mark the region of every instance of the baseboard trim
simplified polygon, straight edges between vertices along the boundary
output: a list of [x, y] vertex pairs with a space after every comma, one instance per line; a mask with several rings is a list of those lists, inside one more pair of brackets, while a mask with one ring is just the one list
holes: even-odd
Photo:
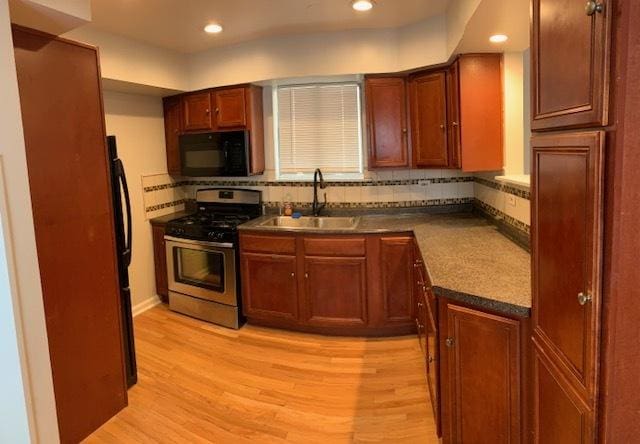
[[132, 308], [132, 312], [133, 318], [144, 312], [152, 308], [161, 303], [160, 298], [156, 295], [151, 297], [134, 305]]

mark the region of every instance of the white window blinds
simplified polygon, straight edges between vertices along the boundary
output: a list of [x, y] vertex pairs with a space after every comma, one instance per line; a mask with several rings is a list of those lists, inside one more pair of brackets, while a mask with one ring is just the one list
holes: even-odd
[[362, 173], [362, 144], [360, 90], [358, 83], [342, 83], [338, 84], [317, 84], [277, 87], [277, 117], [276, 121], [277, 141], [278, 171], [280, 178], [307, 176], [317, 168], [321, 168], [325, 175], [350, 175]]

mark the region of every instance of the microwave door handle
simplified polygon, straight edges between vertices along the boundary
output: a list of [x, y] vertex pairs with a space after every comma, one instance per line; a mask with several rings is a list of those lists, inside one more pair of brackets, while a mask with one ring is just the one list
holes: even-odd
[[117, 158], [116, 163], [116, 167], [118, 179], [121, 183], [124, 196], [127, 218], [127, 229], [125, 249], [122, 253], [124, 263], [128, 266], [131, 264], [132, 252], [132, 216], [130, 198], [124, 167], [121, 160]]

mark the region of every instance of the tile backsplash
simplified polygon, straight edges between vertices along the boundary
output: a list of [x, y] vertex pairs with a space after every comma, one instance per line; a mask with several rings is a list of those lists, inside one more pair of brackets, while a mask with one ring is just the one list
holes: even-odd
[[[321, 202], [326, 191], [328, 208], [405, 208], [465, 204], [473, 203], [479, 210], [527, 235], [530, 231], [530, 194], [528, 189], [505, 184], [492, 179], [496, 174], [473, 174], [455, 170], [398, 170], [394, 171], [367, 171], [363, 181], [327, 181], [328, 187], [318, 192]], [[291, 201], [296, 209], [308, 209], [313, 201], [313, 186], [312, 182], [276, 181], [274, 171], [267, 171], [264, 175], [241, 178], [173, 178], [166, 174], [143, 176], [142, 181], [146, 218], [148, 219], [183, 210], [186, 201], [195, 199], [196, 191], [201, 188], [214, 187], [245, 188], [261, 190], [264, 204], [270, 207], [277, 207], [286, 201]]]
[[[327, 193], [328, 208], [397, 208], [472, 203], [474, 199], [474, 176], [457, 170], [399, 170], [395, 171], [367, 172], [363, 181], [327, 181], [327, 188], [318, 192], [321, 201]], [[187, 178], [175, 179], [165, 174], [142, 177], [146, 217], [152, 218], [183, 209], [186, 200], [195, 198], [196, 191], [201, 188], [212, 187], [223, 187], [256, 189], [262, 191], [263, 202], [270, 207], [276, 207], [287, 201], [293, 202], [295, 208], [308, 208], [313, 200], [313, 186], [312, 182], [276, 181], [274, 171], [267, 171], [264, 175], [245, 178]]]

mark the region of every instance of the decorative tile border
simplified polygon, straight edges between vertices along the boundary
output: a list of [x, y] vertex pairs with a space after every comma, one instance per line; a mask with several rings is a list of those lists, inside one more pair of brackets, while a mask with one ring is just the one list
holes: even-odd
[[495, 208], [478, 199], [473, 199], [474, 206], [478, 208], [485, 213], [489, 215], [495, 219], [499, 219], [503, 221], [510, 226], [514, 228], [527, 235], [530, 235], [530, 226], [518, 220]]
[[485, 186], [510, 194], [520, 197], [527, 200], [530, 200], [530, 191], [524, 190], [511, 185], [492, 180], [482, 177], [474, 176], [474, 182], [478, 183]]
[[[390, 208], [409, 208], [454, 205], [470, 204], [474, 203], [474, 198], [449, 198], [447, 199], [436, 199], [426, 200], [404, 201], [378, 202], [328, 202], [325, 208], [334, 209], [367, 209]], [[295, 210], [306, 210], [312, 208], [312, 203], [308, 202], [294, 202], [293, 206]], [[282, 202], [262, 202], [268, 208], [277, 208], [281, 206]]]
[[188, 199], [182, 199], [174, 201], [151, 206], [145, 208], [145, 212], [147, 213], [167, 208], [175, 207], [186, 203]]
[[[313, 187], [313, 182], [305, 181], [272, 181], [250, 180], [185, 180], [177, 182], [147, 187], [143, 189], [145, 193], [184, 186], [208, 186], [259, 187]], [[408, 185], [474, 182], [476, 178], [472, 176], [466, 176], [462, 177], [431, 178], [415, 179], [375, 180], [370, 179], [359, 181], [326, 181], [328, 187], [358, 187], [381, 186], [397, 186]]]

